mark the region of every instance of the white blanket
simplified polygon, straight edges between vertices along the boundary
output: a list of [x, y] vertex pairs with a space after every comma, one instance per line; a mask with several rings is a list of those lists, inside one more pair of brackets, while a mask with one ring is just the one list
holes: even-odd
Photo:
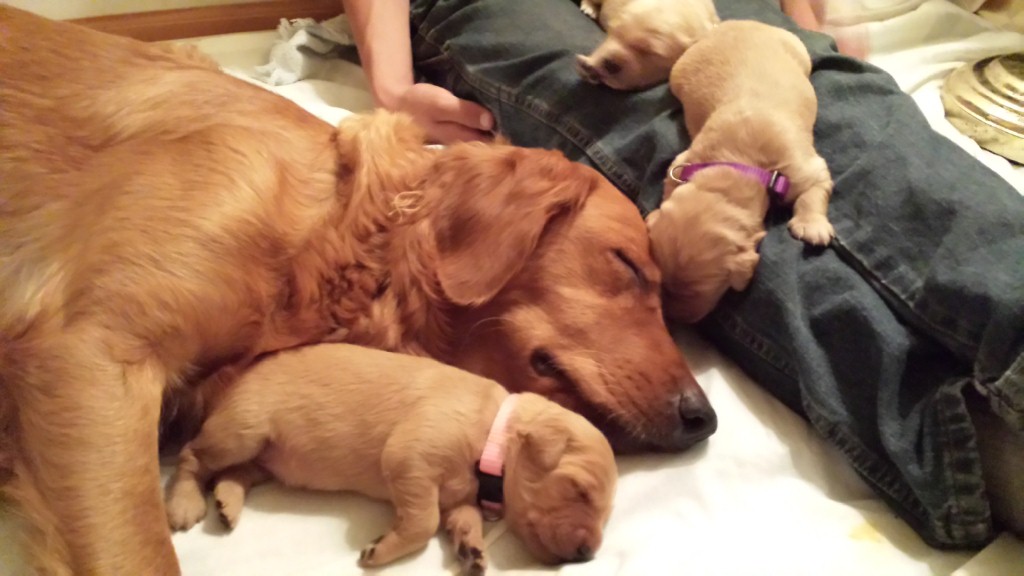
[[[590, 575], [866, 576], [950, 574], [972, 576], [1024, 574], [1024, 542], [1005, 535], [978, 554], [932, 550], [857, 477], [841, 456], [812, 433], [806, 423], [762, 390], [727, 359], [692, 333], [679, 333], [678, 342], [719, 414], [720, 428], [706, 445], [686, 454], [619, 458], [621, 480], [603, 546], [593, 562], [550, 569], [534, 564], [502, 522], [486, 527], [492, 574], [560, 573]], [[267, 485], [253, 489], [235, 532], [226, 535], [213, 514], [189, 532], [173, 536], [185, 575], [329, 575], [361, 574], [355, 563], [361, 548], [387, 529], [391, 507], [353, 495], [311, 493]], [[960, 63], [1024, 46], [1022, 35], [993, 31], [983, 21], [940, 0], [930, 0], [914, 11], [869, 26], [874, 50], [872, 61], [892, 73], [915, 98], [935, 128], [953, 139], [1024, 191], [1024, 170], [980, 149], [945, 122], [937, 94], [941, 79]], [[338, 59], [318, 72], [318, 78], [272, 88], [332, 124], [351, 112], [372, 107], [360, 68]], [[265, 63], [276, 33], [267, 32], [204, 38], [197, 43], [233, 74], [247, 77], [255, 67]], [[452, 574], [458, 566], [448, 546], [436, 537], [425, 551], [386, 569], [383, 574]], [[24, 574], [16, 548], [11, 542], [16, 530], [12, 514], [0, 512], [0, 574]]]

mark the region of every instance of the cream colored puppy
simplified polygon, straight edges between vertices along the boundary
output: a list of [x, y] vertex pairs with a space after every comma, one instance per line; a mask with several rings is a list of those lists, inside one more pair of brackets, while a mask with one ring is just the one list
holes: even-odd
[[693, 139], [690, 148], [675, 158], [669, 170], [663, 204], [647, 218], [653, 252], [664, 273], [665, 307], [671, 318], [693, 323], [709, 313], [729, 287], [740, 292], [749, 285], [758, 261], [757, 244], [765, 234], [763, 222], [771, 200], [793, 207], [794, 214], [788, 225], [792, 236], [813, 245], [826, 245], [835, 233], [826, 213], [833, 184], [826, 162], [815, 151], [812, 132], [818, 107], [815, 93], [809, 79], [811, 64], [808, 52], [796, 36], [784, 30], [752, 21], [724, 21], [684, 54], [672, 68], [670, 86], [683, 105], [686, 127]]
[[592, 83], [600, 83], [619, 90], [629, 90], [646, 88], [667, 80], [672, 66], [679, 56], [718, 23], [719, 18], [711, 0], [583, 0], [581, 10], [596, 20], [607, 33], [607, 37], [589, 56], [577, 55], [577, 69], [583, 78]]
[[[381, 566], [424, 547], [441, 524], [451, 537], [467, 574], [482, 574], [486, 563], [483, 554], [482, 517], [477, 501], [502, 501], [509, 526], [539, 559], [548, 563], [589, 560], [601, 544], [603, 526], [609, 515], [617, 474], [612, 449], [602, 434], [583, 417], [533, 393], [509, 395], [499, 384], [429, 359], [340, 344], [323, 344], [280, 352], [245, 371], [215, 400], [198, 436], [181, 451], [178, 468], [168, 487], [167, 514], [172, 529], [188, 529], [205, 516], [207, 505], [201, 486], [216, 476], [215, 496], [222, 520], [231, 528], [237, 524], [246, 489], [271, 476], [290, 486], [321, 490], [358, 492], [394, 503], [396, 520], [390, 531], [362, 551], [361, 566]], [[479, 467], [504, 477], [477, 476]]]

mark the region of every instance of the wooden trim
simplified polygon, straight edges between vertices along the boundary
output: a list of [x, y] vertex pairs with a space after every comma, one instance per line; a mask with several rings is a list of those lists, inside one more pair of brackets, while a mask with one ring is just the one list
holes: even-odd
[[275, 29], [281, 18], [311, 18], [322, 20], [336, 16], [343, 12], [341, 0], [272, 0], [266, 1], [114, 15], [77, 19], [72, 22], [104, 32], [146, 41], [160, 41], [232, 33]]

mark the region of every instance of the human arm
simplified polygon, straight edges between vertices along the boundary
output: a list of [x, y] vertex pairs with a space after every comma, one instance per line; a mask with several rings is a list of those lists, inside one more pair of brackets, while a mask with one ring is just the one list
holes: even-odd
[[489, 139], [494, 123], [491, 113], [480, 105], [457, 97], [446, 89], [429, 84], [414, 82], [411, 43], [409, 27], [409, 0], [341, 0], [352, 27], [363, 68], [368, 78], [375, 104], [379, 107], [394, 111], [402, 111], [412, 115], [425, 130], [432, 141], [447, 143], [458, 141]]

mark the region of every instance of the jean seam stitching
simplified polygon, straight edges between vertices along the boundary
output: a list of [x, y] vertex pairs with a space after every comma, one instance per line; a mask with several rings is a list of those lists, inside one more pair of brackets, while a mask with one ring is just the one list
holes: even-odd
[[[773, 343], [768, 339], [763, 338], [753, 330], [737, 316], [729, 313], [724, 322], [719, 319], [718, 323], [739, 343], [781, 373], [793, 379], [798, 379], [792, 364], [782, 359], [783, 354], [777, 351]], [[747, 340], [756, 340], [767, 353], [762, 352], [748, 344]]]
[[976, 351], [976, 345], [961, 338], [956, 332], [952, 332], [941, 326], [935, 325], [911, 306], [906, 303], [903, 296], [899, 292], [862, 260], [853, 253], [837, 236], [833, 241], [833, 248], [851, 262], [856, 269], [871, 283], [876, 286], [878, 291], [889, 296], [883, 298], [889, 305], [900, 309], [900, 313], [925, 330], [940, 334], [968, 350]]
[[1008, 378], [1017, 378], [1016, 370], [1019, 368], [1024, 372], [1024, 352], [1022, 352], [1000, 377], [996, 378], [994, 382], [988, 383], [978, 382], [976, 386], [983, 389], [989, 401], [997, 403], [1003, 411], [1024, 417], [1024, 406], [1019, 402], [998, 384]]
[[867, 482], [886, 494], [894, 502], [898, 502], [909, 514], [930, 525], [935, 538], [944, 543], [950, 543], [949, 536], [943, 526], [932, 518], [918, 498], [907, 488], [900, 483], [896, 472], [872, 451], [866, 448], [855, 435], [849, 433], [841, 426], [820, 415], [816, 409], [804, 402], [804, 408], [814, 428], [823, 436], [830, 439], [835, 447], [845, 455], [847, 460]]
[[[989, 530], [986, 521], [975, 518], [964, 519], [965, 512], [972, 511], [979, 506], [971, 505], [974, 498], [959, 488], [969, 487], [971, 476], [956, 472], [954, 463], [946, 461], [946, 465], [941, 467], [951, 488], [950, 509], [945, 513], [947, 522], [954, 536], [961, 538], [966, 535], [972, 534], [979, 529], [983, 531]], [[950, 413], [941, 399], [938, 403], [938, 416], [941, 420], [940, 437], [943, 446], [948, 454], [955, 454], [961, 451], [961, 447], [952, 435], [953, 428], [958, 426], [950, 418]], [[977, 475], [974, 479], [980, 478], [981, 469], [974, 470]], [[984, 503], [980, 503], [982, 510], [986, 507]]]

